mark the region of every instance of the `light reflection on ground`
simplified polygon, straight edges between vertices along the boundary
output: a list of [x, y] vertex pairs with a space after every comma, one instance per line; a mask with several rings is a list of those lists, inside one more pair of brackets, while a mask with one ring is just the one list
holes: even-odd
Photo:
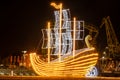
[[120, 80], [120, 77], [69, 77], [71, 76], [67, 77], [48, 77], [34, 76], [0, 76], [0, 80]]

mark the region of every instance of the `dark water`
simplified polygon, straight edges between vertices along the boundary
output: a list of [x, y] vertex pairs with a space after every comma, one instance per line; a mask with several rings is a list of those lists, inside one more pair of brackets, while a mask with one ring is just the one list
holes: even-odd
[[33, 76], [0, 76], [0, 80], [120, 80], [120, 77], [47, 77]]

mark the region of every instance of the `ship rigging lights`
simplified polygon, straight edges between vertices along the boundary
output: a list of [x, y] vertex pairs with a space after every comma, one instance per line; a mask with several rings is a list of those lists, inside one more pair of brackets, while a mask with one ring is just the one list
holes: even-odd
[[[91, 46], [88, 39], [92, 40], [90, 38], [86, 38], [87, 44], [89, 46], [88, 48], [84, 48], [82, 49], [76, 50], [75, 45], [76, 47], [75, 42], [77, 40], [84, 40], [84, 21], [79, 21], [74, 18], [72, 22], [69, 9], [62, 9], [62, 3], [61, 3], [58, 5], [54, 4], [56, 3], [51, 3], [51, 5], [55, 7], [58, 10], [54, 11], [55, 17], [55, 23], [53, 28], [50, 24], [50, 22], [48, 22], [48, 28], [46, 29], [42, 29], [43, 37], [43, 43], [42, 48], [44, 49], [48, 49], [48, 62], [45, 62], [40, 59], [36, 53], [31, 53], [30, 55], [30, 59], [32, 67], [37, 74], [41, 76], [77, 76], [97, 76], [97, 70], [94, 66], [96, 65], [98, 58], [98, 54], [95, 49], [96, 48], [91, 47]], [[54, 60], [50, 60], [50, 55], [56, 55], [60, 56], [58, 58]], [[54, 50], [51, 50], [52, 49]]]

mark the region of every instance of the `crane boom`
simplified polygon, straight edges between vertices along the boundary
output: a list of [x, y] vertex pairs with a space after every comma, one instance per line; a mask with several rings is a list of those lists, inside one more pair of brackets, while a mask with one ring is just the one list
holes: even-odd
[[111, 22], [110, 19], [109, 15], [108, 17], [103, 18], [102, 22], [100, 26], [101, 29], [104, 25], [105, 26], [107, 41], [107, 46], [108, 46], [107, 50], [103, 52], [102, 57], [100, 59], [100, 63], [101, 75], [106, 76], [103, 74], [112, 75], [119, 75], [120, 73], [120, 53], [119, 55], [120, 51], [120, 45], [117, 38]]
[[114, 53], [115, 54], [120, 52], [119, 48], [120, 50], [120, 45], [117, 38], [114, 30], [112, 24], [110, 20], [110, 17], [109, 16], [105, 18], [103, 18], [102, 23], [100, 26], [100, 28], [104, 27], [102, 26], [105, 25], [107, 38], [108, 49], [111, 57], [115, 57]]

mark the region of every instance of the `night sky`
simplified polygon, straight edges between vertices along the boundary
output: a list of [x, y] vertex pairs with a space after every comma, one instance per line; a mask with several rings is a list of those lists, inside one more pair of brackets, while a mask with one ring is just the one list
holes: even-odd
[[[1, 18], [0, 25], [0, 55], [8, 55], [14, 52], [14, 51], [31, 50], [32, 50], [36, 49], [41, 38], [42, 38], [41, 29], [46, 27], [47, 20], [48, 21], [52, 21], [54, 20], [54, 16], [53, 11], [55, 10], [51, 5], [50, 7], [50, 2], [53, 2], [53, 0], [11, 0], [5, 1], [7, 0], [2, 0], [0, 3], [1, 7], [0, 8], [0, 20]], [[108, 16], [110, 16], [110, 18], [116, 33], [119, 40], [120, 42], [120, 13], [119, 0], [56, 0], [55, 2], [62, 2], [64, 8], [69, 8], [71, 12], [71, 15], [72, 17], [77, 16], [77, 19], [82, 20], [86, 21], [85, 22], [93, 24], [97, 26], [98, 27], [100, 26], [102, 18]], [[100, 37], [102, 36], [97, 36]]]

